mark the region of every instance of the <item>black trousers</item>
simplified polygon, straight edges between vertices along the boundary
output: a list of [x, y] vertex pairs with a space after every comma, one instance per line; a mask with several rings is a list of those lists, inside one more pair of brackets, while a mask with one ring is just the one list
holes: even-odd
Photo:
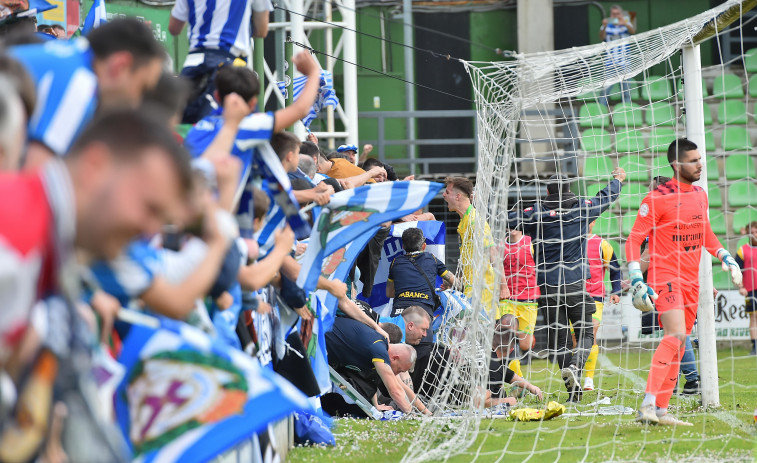
[[[559, 286], [540, 285], [541, 295], [538, 301], [539, 309], [543, 310], [548, 330], [548, 348], [555, 361], [562, 369], [573, 363], [581, 372], [594, 342], [592, 315], [596, 310], [593, 298], [586, 293], [583, 281]], [[572, 324], [576, 340], [576, 347], [574, 350], [570, 330]]]

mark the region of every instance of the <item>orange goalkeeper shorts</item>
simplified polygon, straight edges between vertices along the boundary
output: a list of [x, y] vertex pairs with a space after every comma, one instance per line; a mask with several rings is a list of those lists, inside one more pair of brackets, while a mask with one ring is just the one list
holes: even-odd
[[[660, 315], [670, 310], [683, 310], [685, 315], [686, 335], [690, 334], [696, 319], [699, 300], [699, 289], [698, 285], [682, 285], [678, 282], [669, 282], [661, 285], [653, 286], [653, 288], [659, 297], [655, 302], [655, 308]], [[662, 320], [660, 316], [660, 326], [662, 326]]]

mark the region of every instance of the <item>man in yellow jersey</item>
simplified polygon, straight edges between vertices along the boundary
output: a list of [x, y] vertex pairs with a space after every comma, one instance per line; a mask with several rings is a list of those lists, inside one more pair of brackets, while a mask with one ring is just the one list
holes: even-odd
[[[457, 212], [461, 219], [460, 223], [457, 229], [460, 241], [460, 255], [459, 264], [462, 275], [460, 285], [467, 298], [471, 297], [474, 282], [483, 277], [485, 284], [481, 301], [483, 307], [488, 311], [492, 310], [494, 298], [498, 301], [510, 297], [505, 281], [499, 284], [495, 283], [495, 274], [490, 261], [486, 266], [483, 275], [474, 275], [474, 241], [477, 237], [475, 226], [476, 215], [477, 211], [471, 204], [473, 185], [469, 179], [462, 177], [448, 177], [445, 181], [446, 187], [443, 193], [443, 197], [447, 204], [450, 211]], [[484, 221], [481, 236], [483, 246], [489, 250], [490, 260], [494, 262], [496, 250], [492, 240], [489, 225]]]

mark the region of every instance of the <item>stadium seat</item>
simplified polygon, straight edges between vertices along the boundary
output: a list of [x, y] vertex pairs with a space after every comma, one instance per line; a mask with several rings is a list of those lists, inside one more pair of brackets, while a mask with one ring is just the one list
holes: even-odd
[[728, 127], [725, 127], [722, 133], [721, 146], [724, 151], [747, 151], [752, 149], [751, 139], [746, 127], [736, 126], [732, 126]]
[[721, 208], [723, 203], [722, 198], [721, 191], [720, 187], [712, 183], [708, 183], [708, 192], [709, 206], [712, 208]]
[[649, 105], [646, 109], [646, 119], [647, 125], [655, 127], [656, 126], [674, 126], [677, 120], [674, 106], [666, 102], [657, 102]]
[[[684, 95], [683, 83], [682, 79], [679, 79], [677, 83], [678, 95], [679, 99], [682, 99]], [[706, 82], [704, 78], [701, 79], [702, 89], [702, 94], [703, 98], [705, 98], [709, 96], [709, 95]]]
[[757, 209], [748, 207], [737, 210], [734, 214], [733, 219], [733, 229], [735, 235], [741, 234], [741, 229], [753, 221], [757, 221]]
[[717, 114], [719, 124], [737, 124], [744, 125], [748, 122], [746, 106], [742, 100], [725, 100], [718, 105]]
[[720, 210], [714, 209], [709, 210], [710, 217], [710, 221], [711, 227], [714, 233], [718, 235], [723, 235], [727, 234], [727, 228], [725, 219], [723, 214]]
[[[622, 101], [622, 92], [619, 84], [614, 84], [609, 88], [608, 93], [608, 97], [609, 101], [614, 102]], [[639, 100], [639, 84], [635, 82], [631, 81], [627, 81], [629, 88], [629, 93], [632, 100]]]
[[649, 139], [649, 149], [654, 153], [666, 153], [670, 144], [676, 139], [676, 135], [673, 129], [665, 128], [660, 128], [653, 131]]
[[638, 154], [632, 154], [619, 158], [618, 165], [625, 170], [628, 181], [638, 181], [645, 182], [649, 180], [649, 173], [650, 169], [646, 160]]
[[726, 73], [717, 77], [716, 77], [713, 88], [713, 96], [718, 99], [722, 98], [731, 99], [739, 99], [744, 97], [744, 92], [742, 82], [739, 76], [731, 73]]
[[737, 244], [735, 249], [737, 250], [741, 248], [744, 244], [748, 244], [750, 239], [749, 236], [744, 236], [738, 240]]
[[757, 181], [750, 179], [733, 182], [728, 188], [728, 203], [729, 207], [757, 206]]
[[612, 113], [612, 118], [614, 126], [639, 127], [643, 127], [642, 112], [640, 106], [637, 104], [628, 102], [626, 103], [620, 103], [614, 106]]
[[604, 237], [618, 236], [619, 232], [619, 228], [618, 221], [617, 217], [611, 215], [609, 211], [607, 211], [598, 218], [594, 227], [593, 232], [598, 235]]
[[707, 152], [712, 152], [716, 150], [716, 147], [713, 134], [712, 131], [706, 131], [705, 134], [705, 144]]
[[627, 236], [631, 233], [632, 229], [637, 217], [637, 210], [632, 210], [634, 211], [629, 211], [625, 213], [621, 219], [621, 231], [623, 236]]
[[581, 145], [583, 150], [589, 152], [611, 152], [612, 146], [610, 135], [606, 130], [598, 128], [592, 128], [584, 131], [581, 136]]
[[[714, 156], [708, 155], [707, 158], [707, 180], [719, 180], [719, 170], [717, 160]], [[709, 152], [709, 147], [707, 149]]]
[[748, 93], [750, 97], [757, 97], [757, 75], [751, 76], [748, 82]]
[[752, 157], [748, 154], [731, 154], [725, 156], [725, 178], [728, 180], [734, 180], [746, 178], [755, 178], [755, 165]]
[[646, 78], [641, 90], [641, 98], [648, 101], [656, 101], [667, 100], [673, 96], [671, 89], [670, 81], [665, 76], [659, 76], [651, 75]]
[[579, 109], [579, 126], [582, 127], [603, 128], [609, 126], [609, 111], [606, 105], [598, 103], [586, 103]]
[[597, 155], [584, 158], [582, 177], [589, 181], [600, 181], [606, 178], [609, 180], [612, 170], [614, 169], [611, 158], [608, 156]]
[[662, 176], [673, 177], [673, 171], [667, 158], [667, 154], [662, 154], [654, 158], [652, 172], [652, 176], [654, 177], [662, 175]]
[[616, 134], [616, 151], [619, 153], [637, 153], [645, 150], [643, 134], [636, 130], [630, 130], [628, 131], [618, 131]]
[[747, 72], [752, 73], [757, 72], [757, 48], [753, 48], [745, 52], [743, 56], [744, 62], [744, 67]]
[[649, 186], [640, 183], [626, 182], [623, 186], [617, 203], [624, 212], [634, 211], [638, 210], [640, 204], [647, 192]]
[[715, 267], [713, 270], [713, 288], [720, 290], [727, 290], [732, 289], [732, 283], [730, 273], [722, 271], [722, 269]]
[[[576, 98], [581, 101], [592, 102], [596, 103], [602, 96], [602, 92], [600, 89], [595, 91], [589, 91], [577, 96]], [[592, 82], [586, 79], [582, 79], [582, 85], [591, 86], [593, 85]]]
[[606, 184], [598, 183], [590, 183], [586, 185], [586, 189], [584, 195], [586, 197], [594, 197], [600, 190], [606, 186]]

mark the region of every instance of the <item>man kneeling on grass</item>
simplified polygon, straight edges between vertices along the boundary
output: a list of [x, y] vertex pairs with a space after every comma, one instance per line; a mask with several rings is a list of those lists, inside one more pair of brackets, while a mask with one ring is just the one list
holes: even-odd
[[[405, 344], [389, 344], [381, 334], [362, 323], [345, 317], [337, 317], [331, 331], [325, 334], [329, 365], [341, 375], [364, 397], [369, 399], [380, 410], [392, 410], [392, 407], [377, 405], [376, 395], [380, 381], [385, 386], [393, 402], [401, 412], [410, 413], [414, 405], [423, 414], [430, 414], [426, 407], [416, 399], [415, 394], [397, 378], [398, 374], [412, 370], [415, 364], [416, 352], [412, 346]], [[345, 406], [342, 397], [326, 394], [322, 399], [322, 406], [325, 411], [335, 416], [347, 414], [365, 416], [355, 407]]]

